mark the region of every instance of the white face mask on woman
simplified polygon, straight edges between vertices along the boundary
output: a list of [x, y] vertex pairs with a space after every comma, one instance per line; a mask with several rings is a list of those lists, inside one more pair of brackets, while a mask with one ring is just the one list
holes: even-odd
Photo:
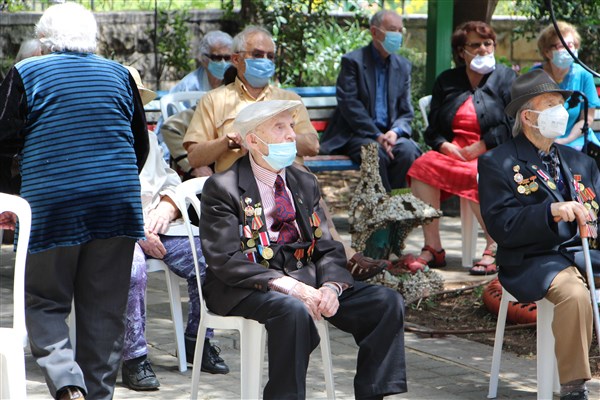
[[568, 112], [563, 105], [560, 104], [542, 111], [532, 110], [526, 110], [539, 114], [537, 125], [529, 124], [531, 126], [539, 130], [541, 135], [549, 139], [553, 139], [562, 135], [565, 133], [568, 122], [569, 116]]
[[483, 75], [487, 74], [491, 72], [495, 69], [496, 61], [494, 56], [494, 52], [486, 55], [476, 55], [469, 52], [465, 48], [464, 52], [474, 57], [471, 61], [469, 66], [471, 70], [478, 73]]

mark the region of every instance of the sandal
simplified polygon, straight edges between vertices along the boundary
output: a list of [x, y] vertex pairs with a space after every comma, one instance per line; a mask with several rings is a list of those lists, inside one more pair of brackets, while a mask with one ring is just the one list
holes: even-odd
[[493, 261], [490, 263], [485, 263], [481, 260], [475, 263], [474, 266], [469, 269], [469, 274], [474, 275], [489, 275], [496, 274], [498, 271], [496, 262], [495, 258], [496, 256], [496, 251], [488, 248], [483, 252], [483, 256], [489, 256], [493, 258]]
[[386, 260], [377, 260], [367, 257], [360, 253], [355, 253], [350, 260], [348, 260], [346, 267], [350, 272], [355, 280], [361, 281], [369, 279], [378, 274], [385, 269], [391, 267], [391, 262]]
[[424, 251], [430, 252], [433, 257], [430, 261], [424, 259], [420, 256], [413, 260], [406, 263], [406, 266], [413, 274], [420, 270], [425, 272], [429, 268], [441, 268], [447, 265], [445, 258], [446, 254], [444, 248], [438, 251], [426, 244], [422, 249], [422, 253]]

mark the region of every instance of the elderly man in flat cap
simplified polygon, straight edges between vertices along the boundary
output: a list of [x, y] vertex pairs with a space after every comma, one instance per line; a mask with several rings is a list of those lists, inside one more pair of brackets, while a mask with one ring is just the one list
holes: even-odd
[[200, 229], [203, 233], [202, 246], [208, 265], [206, 281], [203, 290], [209, 309], [221, 315], [242, 316], [265, 324], [268, 334], [269, 380], [264, 389], [264, 399], [302, 399], [306, 397], [306, 375], [310, 354], [320, 341], [314, 321], [325, 318], [336, 327], [353, 335], [359, 347], [356, 377], [354, 381], [355, 396], [359, 399], [379, 399], [386, 395], [406, 392], [403, 324], [404, 309], [402, 296], [390, 289], [354, 281], [347, 269], [343, 244], [332, 240], [319, 205], [320, 191], [314, 175], [290, 166], [296, 154], [296, 147], [293, 117], [302, 102], [291, 100], [274, 100], [253, 103], [239, 112], [234, 124], [249, 152], [228, 170], [212, 176], [203, 188]]
[[[561, 386], [561, 400], [589, 399], [584, 381], [591, 379], [588, 354], [592, 338], [592, 308], [585, 276], [584, 260], [579, 233], [582, 229], [594, 232], [598, 205], [597, 195], [600, 191], [600, 176], [595, 162], [584, 154], [568, 147], [554, 143], [554, 138], [564, 133], [569, 116], [563, 105], [572, 92], [563, 90], [542, 70], [535, 70], [516, 79], [511, 89], [512, 99], [504, 111], [516, 119], [513, 131], [514, 139], [481, 156], [479, 160], [479, 192], [482, 214], [490, 234], [498, 244], [499, 278], [503, 286], [521, 302], [531, 302], [546, 298], [555, 305], [552, 329], [556, 343], [555, 350]], [[600, 266], [600, 251], [591, 250], [594, 267]]]

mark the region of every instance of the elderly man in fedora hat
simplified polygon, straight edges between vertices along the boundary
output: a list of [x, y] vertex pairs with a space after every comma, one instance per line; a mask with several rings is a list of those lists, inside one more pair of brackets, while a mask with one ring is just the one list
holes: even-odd
[[253, 103], [240, 111], [233, 125], [249, 152], [228, 170], [212, 176], [203, 188], [200, 230], [204, 233], [201, 240], [208, 267], [203, 291], [209, 308], [220, 315], [235, 315], [256, 320], [265, 324], [268, 334], [269, 380], [264, 389], [264, 399], [306, 398], [306, 374], [310, 353], [320, 343], [314, 320], [325, 318], [333, 325], [353, 335], [359, 347], [357, 369], [354, 385], [356, 399], [373, 399], [406, 391], [403, 325], [404, 306], [402, 297], [395, 291], [384, 287], [355, 282], [347, 268], [343, 244], [331, 239], [319, 202], [319, 188], [314, 175], [290, 166], [296, 154], [296, 147], [293, 116], [302, 104], [299, 100], [273, 100]]
[[[516, 79], [511, 90], [512, 100], [506, 108], [505, 112], [516, 119], [513, 131], [514, 139], [481, 156], [479, 160], [479, 192], [482, 214], [490, 234], [498, 244], [497, 260], [500, 267], [499, 278], [503, 286], [521, 302], [531, 302], [546, 298], [555, 305], [552, 329], [556, 343], [555, 350], [561, 386], [561, 400], [588, 399], [585, 382], [591, 378], [588, 354], [592, 338], [592, 308], [585, 278], [584, 261], [579, 230], [588, 229], [594, 233], [598, 206], [596, 194], [600, 192], [600, 175], [594, 161], [582, 153], [568, 147], [554, 143], [554, 139], [564, 133], [569, 116], [563, 105], [572, 92], [563, 90], [542, 70], [534, 70]], [[600, 265], [600, 251], [591, 250], [594, 266]]]

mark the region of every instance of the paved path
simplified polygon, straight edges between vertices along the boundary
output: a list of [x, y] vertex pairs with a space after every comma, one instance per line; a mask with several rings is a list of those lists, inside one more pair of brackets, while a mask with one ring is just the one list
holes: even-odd
[[[391, 396], [390, 399], [433, 400], [465, 400], [486, 398], [492, 350], [490, 346], [451, 336], [443, 338], [420, 338], [414, 334], [406, 333], [407, 368], [409, 392], [402, 395]], [[149, 275], [147, 337], [150, 345], [149, 357], [161, 383], [160, 390], [152, 392], [133, 392], [121, 386], [119, 377], [114, 399], [189, 399], [191, 382], [191, 369], [184, 373], [178, 372], [166, 288], [160, 273]], [[200, 399], [235, 399], [240, 397], [239, 362], [239, 339], [236, 332], [215, 331], [215, 340], [222, 350], [221, 354], [232, 370], [228, 375], [201, 374]], [[535, 359], [520, 358], [504, 352], [498, 398], [505, 399], [536, 399]], [[349, 335], [330, 326], [336, 393], [338, 399], [353, 399], [352, 383], [355, 367], [357, 347]], [[443, 240], [448, 254], [449, 267], [441, 271], [447, 283], [468, 282], [473, 279], [460, 266], [460, 218], [445, 217], [442, 221]], [[10, 246], [2, 246], [0, 257], [0, 321], [2, 326], [7, 326], [10, 320], [11, 284], [12, 280]], [[39, 369], [35, 364], [28, 349], [26, 349], [27, 377], [27, 390], [29, 399], [51, 399]], [[315, 350], [311, 359], [307, 381], [307, 399], [326, 399], [322, 369], [320, 365], [320, 352]], [[416, 252], [422, 245], [421, 231], [417, 228], [408, 238], [406, 252]], [[591, 392], [590, 399], [600, 399], [600, 382], [596, 380], [590, 383]], [[483, 251], [483, 239], [480, 239], [477, 255]], [[182, 285], [182, 295], [187, 293]], [[350, 240], [346, 233], [343, 239]], [[267, 380], [263, 373], [263, 383]]]

